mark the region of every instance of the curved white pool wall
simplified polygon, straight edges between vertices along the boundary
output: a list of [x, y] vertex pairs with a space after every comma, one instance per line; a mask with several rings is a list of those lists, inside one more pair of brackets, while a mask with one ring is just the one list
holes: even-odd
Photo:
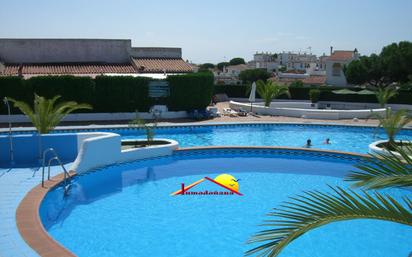
[[[318, 107], [323, 108], [328, 108], [340, 110], [351, 110], [372, 109], [377, 109], [381, 108], [379, 103], [373, 103], [351, 102], [329, 101], [319, 101], [317, 104]], [[301, 109], [317, 108], [315, 107], [311, 107], [311, 103], [307, 100], [300, 100], [280, 99], [276, 99], [272, 101], [271, 106], [276, 107], [303, 108]], [[390, 108], [395, 111], [405, 109], [412, 112], [412, 105], [402, 104], [388, 104], [385, 106]], [[237, 102], [250, 104], [247, 98], [231, 98], [230, 100]], [[256, 101], [254, 104], [263, 104], [263, 99], [256, 99]], [[293, 106], [280, 106], [284, 103], [293, 103]]]
[[98, 133], [78, 133], [78, 135], [81, 139], [80, 148], [76, 159], [70, 169], [80, 173], [93, 169], [113, 164], [118, 163], [160, 156], [171, 155], [174, 150], [178, 148], [178, 144], [175, 140], [161, 139], [156, 139], [169, 142], [167, 145], [155, 145], [146, 147], [123, 150], [121, 150], [121, 137], [119, 134], [104, 132]]
[[[373, 142], [369, 146], [369, 153], [372, 154], [376, 154], [389, 155], [389, 151], [383, 148], [378, 146], [380, 144], [388, 142], [387, 140], [381, 140]], [[399, 157], [401, 157], [401, 155], [399, 153], [391, 151], [391, 153]], [[402, 142], [407, 143], [412, 143], [412, 141], [402, 141]], [[400, 140], [395, 140], [395, 142], [401, 142]], [[410, 156], [411, 157], [412, 159], [412, 156]]]
[[[362, 119], [371, 118], [375, 114], [385, 116], [386, 108], [373, 109], [361, 110], [342, 110], [320, 109], [295, 108], [277, 107], [266, 107], [259, 104], [253, 104], [253, 112], [258, 114], [265, 115], [284, 116], [291, 117], [295, 117], [313, 119], [325, 119], [329, 120], [348, 119], [358, 118]], [[230, 101], [230, 108], [236, 110], [242, 109], [249, 112], [251, 111], [251, 105], [248, 103], [242, 103], [238, 102]], [[303, 104], [298, 102], [295, 104]]]

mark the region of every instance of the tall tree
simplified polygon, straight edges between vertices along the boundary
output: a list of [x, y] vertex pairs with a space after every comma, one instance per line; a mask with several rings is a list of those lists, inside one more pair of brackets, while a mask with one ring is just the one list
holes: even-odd
[[359, 60], [352, 61], [350, 64], [344, 67], [344, 72], [348, 82], [351, 84], [355, 84], [359, 85], [366, 84], [370, 85], [374, 87], [384, 87], [389, 83], [389, 79], [386, 75], [383, 69], [381, 59], [377, 54], [373, 54], [370, 56], [363, 56], [359, 58]]
[[357, 60], [353, 61], [344, 68], [345, 75], [349, 83], [354, 84], [368, 84], [377, 87], [385, 87], [394, 82], [398, 82], [403, 83], [411, 80], [412, 74], [412, 42], [403, 41], [398, 43], [394, 43], [383, 48], [379, 55], [373, 54], [369, 56], [364, 56]]
[[217, 68], [221, 71], [223, 71], [223, 68], [228, 66], [231, 64], [228, 62], [221, 62], [217, 64]]
[[385, 73], [389, 77], [391, 81], [396, 82], [406, 82], [409, 80], [408, 76], [412, 75], [412, 42], [404, 41], [400, 41], [402, 42], [392, 44], [384, 47], [380, 55]]
[[245, 64], [245, 60], [242, 58], [239, 57], [231, 59], [229, 63], [231, 64], [229, 65], [234, 65]]
[[243, 83], [252, 83], [257, 81], [260, 80], [266, 81], [270, 76], [270, 74], [265, 70], [267, 69], [248, 69], [250, 70], [245, 70], [241, 72], [239, 76]]
[[201, 71], [207, 71], [211, 69], [215, 68], [215, 65], [211, 63], [205, 63], [201, 65], [200, 64], [199, 71], [203, 72]]

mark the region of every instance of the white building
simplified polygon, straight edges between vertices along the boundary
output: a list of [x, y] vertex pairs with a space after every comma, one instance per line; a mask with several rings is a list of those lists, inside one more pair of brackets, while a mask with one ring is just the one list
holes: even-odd
[[248, 63], [249, 67], [253, 69], [258, 69], [258, 68], [262, 69], [266, 69], [270, 73], [277, 69], [279, 65], [278, 59], [278, 55], [273, 53], [267, 52], [266, 53], [262, 52], [261, 53], [257, 52], [254, 55], [254, 59]]
[[242, 71], [250, 69], [249, 65], [244, 64], [240, 64], [238, 65], [233, 65], [227, 66], [223, 68], [223, 71], [214, 71], [214, 76], [216, 85], [217, 84], [221, 84], [234, 85], [241, 84], [241, 79], [240, 81], [239, 76]]
[[347, 86], [347, 81], [343, 71], [344, 66], [355, 60], [359, 59], [359, 54], [356, 49], [353, 51], [349, 51], [337, 50], [332, 53], [326, 60], [326, 78], [327, 76], [326, 82], [328, 85], [339, 86]]
[[298, 52], [299, 53], [289, 52], [283, 52], [278, 56], [279, 64], [279, 65], [284, 66], [289, 70], [294, 70], [305, 71], [305, 72], [309, 69], [315, 69], [317, 65], [317, 59], [316, 55], [311, 54], [307, 54], [306, 52], [302, 53]]

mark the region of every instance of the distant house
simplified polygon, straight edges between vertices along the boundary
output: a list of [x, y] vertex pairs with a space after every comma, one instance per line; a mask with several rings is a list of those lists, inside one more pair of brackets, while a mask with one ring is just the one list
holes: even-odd
[[[344, 66], [355, 60], [359, 59], [359, 54], [356, 49], [353, 51], [347, 51], [337, 50], [333, 52], [325, 61], [326, 65], [326, 82], [328, 85], [339, 86], [347, 86], [347, 81], [343, 71]], [[332, 48], [331, 51], [332, 52]]]
[[229, 75], [236, 76], [238, 77], [242, 71], [244, 71], [250, 69], [248, 65], [244, 64], [241, 64], [237, 65], [232, 65], [225, 67], [224, 68], [224, 73], [228, 74]]
[[281, 54], [280, 52], [278, 59], [279, 59], [279, 63], [281, 66], [285, 66], [288, 70], [298, 70], [307, 72], [309, 69], [313, 69], [316, 67], [317, 59], [316, 55], [306, 53], [296, 52], [298, 53], [288, 52], [282, 52]]
[[0, 76], [15, 76], [28, 77], [46, 75], [70, 75], [79, 76], [116, 75], [145, 76], [159, 78], [165, 78], [168, 74], [183, 73], [188, 73], [193, 71], [192, 67], [182, 59], [182, 48], [143, 47], [132, 47], [131, 40], [125, 39], [0, 39]]
[[270, 73], [277, 69], [279, 65], [278, 59], [278, 55], [273, 53], [266, 52], [256, 52], [254, 55], [254, 59], [248, 63], [249, 68], [254, 69], [265, 69]]
[[241, 79], [240, 81], [239, 76], [242, 71], [250, 69], [249, 65], [244, 64], [240, 64], [238, 65], [233, 65], [227, 66], [223, 68], [223, 71], [215, 71], [214, 73], [215, 83], [217, 84], [221, 84], [234, 85], [241, 84]]

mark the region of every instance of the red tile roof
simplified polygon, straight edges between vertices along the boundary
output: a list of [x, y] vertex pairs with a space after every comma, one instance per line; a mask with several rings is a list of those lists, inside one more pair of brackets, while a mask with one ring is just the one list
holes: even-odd
[[116, 73], [137, 73], [132, 64], [125, 63], [123, 64], [25, 64], [21, 65], [13, 64], [5, 64], [5, 69], [2, 75], [19, 75], [19, 69], [21, 69], [21, 75], [29, 75], [36, 74], [40, 75], [75, 74], [93, 74]]
[[351, 59], [354, 57], [354, 51], [347, 51], [337, 50], [339, 51], [334, 51], [332, 55], [331, 56], [327, 58], [327, 60], [336, 61], [342, 61], [346, 60]]
[[192, 67], [181, 58], [132, 58], [139, 73], [162, 73], [165, 71], [168, 73], [184, 73], [193, 72]]
[[295, 78], [273, 78], [275, 77], [269, 78], [269, 79], [273, 81], [277, 81], [279, 82], [288, 84], [299, 80], [303, 82], [303, 84], [308, 85], [321, 85], [325, 84], [326, 80], [326, 76], [314, 75], [308, 77], [303, 79]]
[[303, 82], [304, 84], [313, 85], [321, 85], [325, 84], [326, 80], [326, 76], [317, 76], [313, 75], [303, 79], [302, 83]]

